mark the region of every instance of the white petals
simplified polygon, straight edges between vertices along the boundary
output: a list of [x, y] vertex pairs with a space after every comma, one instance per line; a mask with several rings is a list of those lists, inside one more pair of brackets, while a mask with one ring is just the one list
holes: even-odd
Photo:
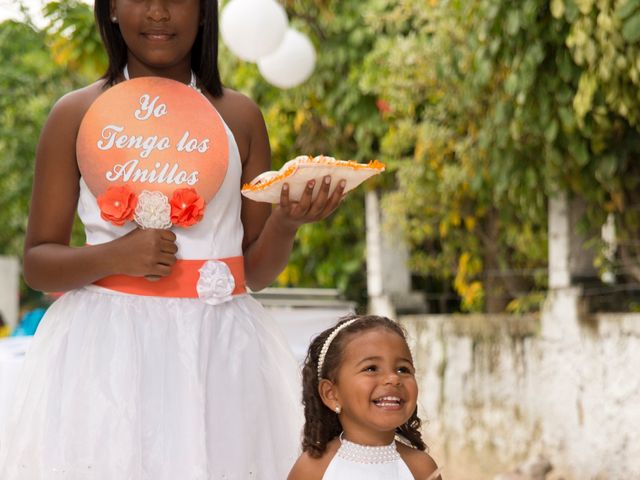
[[209, 260], [199, 269], [200, 275], [196, 288], [199, 298], [208, 304], [213, 305], [224, 303], [232, 298], [232, 293], [235, 288], [235, 280], [227, 264], [221, 261], [215, 260]]
[[134, 217], [135, 221], [143, 228], [163, 229], [167, 229], [172, 226], [171, 217], [171, 208], [167, 196], [157, 190], [152, 192], [144, 190], [138, 196], [138, 203], [135, 210]]

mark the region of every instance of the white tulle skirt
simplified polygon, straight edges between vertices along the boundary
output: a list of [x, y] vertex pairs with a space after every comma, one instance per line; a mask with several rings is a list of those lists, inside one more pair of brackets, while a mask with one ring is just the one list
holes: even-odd
[[221, 305], [212, 306], [195, 299], [173, 299], [131, 296], [98, 291], [90, 287], [67, 293], [51, 306], [42, 322], [29, 350], [4, 438], [0, 442], [0, 478], [4, 480], [24, 479], [109, 480], [284, 479], [298, 454], [302, 416], [299, 398], [300, 385], [298, 368], [275, 324], [255, 300], [246, 294]]

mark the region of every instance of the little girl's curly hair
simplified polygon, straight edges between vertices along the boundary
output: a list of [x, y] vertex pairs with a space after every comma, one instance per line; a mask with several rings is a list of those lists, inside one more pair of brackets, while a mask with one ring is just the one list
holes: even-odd
[[[342, 430], [337, 414], [331, 410], [323, 403], [318, 390], [319, 382], [319, 376], [334, 381], [342, 360], [343, 351], [350, 338], [355, 334], [374, 329], [385, 329], [397, 334], [406, 342], [406, 335], [403, 329], [395, 322], [385, 317], [375, 316], [363, 316], [351, 315], [340, 319], [337, 325], [321, 333], [314, 339], [309, 347], [303, 368], [303, 400], [305, 420], [302, 445], [303, 451], [307, 452], [312, 458], [319, 458], [325, 453], [328, 442], [339, 435]], [[408, 441], [414, 448], [424, 451], [426, 447], [419, 430], [421, 422], [416, 409], [406, 423], [396, 428], [396, 433]], [[326, 353], [320, 376], [318, 370], [319, 357], [323, 346], [331, 333], [341, 325], [354, 319], [358, 319], [342, 329], [332, 341]]]

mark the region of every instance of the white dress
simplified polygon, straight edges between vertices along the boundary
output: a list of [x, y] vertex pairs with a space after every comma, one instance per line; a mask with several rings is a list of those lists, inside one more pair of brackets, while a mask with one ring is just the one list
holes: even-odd
[[414, 480], [413, 475], [397, 450], [395, 441], [389, 445], [377, 447], [359, 445], [341, 438], [341, 445], [323, 475], [323, 480]]
[[[132, 295], [93, 285], [66, 293], [50, 307], [35, 336], [27, 356], [4, 438], [0, 442], [0, 478], [4, 480], [127, 480], [284, 479], [298, 455], [302, 415], [299, 399], [299, 370], [283, 336], [258, 302], [245, 293], [208, 304], [200, 298], [175, 298]], [[176, 228], [179, 259], [217, 259], [241, 256], [243, 232], [240, 215], [241, 160], [231, 130], [225, 125], [229, 146], [228, 168], [221, 188], [207, 206], [201, 222], [189, 228]], [[100, 244], [118, 237], [134, 228], [131, 223], [119, 228], [101, 219], [96, 199], [81, 178], [78, 212], [85, 227], [88, 244]]]

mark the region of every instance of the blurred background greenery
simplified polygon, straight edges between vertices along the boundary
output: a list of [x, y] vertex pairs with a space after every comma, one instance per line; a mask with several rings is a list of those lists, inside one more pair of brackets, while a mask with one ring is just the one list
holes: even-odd
[[[315, 72], [305, 84], [290, 90], [279, 90], [263, 80], [254, 65], [237, 60], [221, 43], [220, 64], [224, 84], [250, 96], [261, 106], [270, 134], [275, 168], [299, 154], [323, 154], [360, 161], [378, 159], [388, 165], [388, 173], [365, 186], [383, 191], [383, 207], [409, 242], [415, 288], [426, 292], [431, 311], [524, 311], [538, 308], [547, 282], [547, 199], [562, 190], [584, 201], [587, 212], [580, 226], [598, 252], [596, 266], [614, 273], [620, 285], [637, 285], [640, 275], [638, 260], [640, 152], [640, 0], [283, 0], [292, 25], [310, 36], [319, 54]], [[92, 8], [77, 0], [49, 2], [44, 9], [46, 27], [37, 28], [31, 20], [1, 22], [0, 28], [0, 254], [21, 255], [31, 186], [34, 154], [40, 129], [52, 104], [64, 93], [99, 78], [107, 63], [93, 20]], [[282, 286], [335, 287], [362, 305], [366, 303], [364, 195], [364, 187], [353, 193], [327, 222], [301, 228], [290, 264], [276, 282]], [[618, 249], [614, 258], [605, 256], [599, 229], [609, 216], [615, 220]], [[73, 243], [83, 244], [82, 230], [77, 224]]]

